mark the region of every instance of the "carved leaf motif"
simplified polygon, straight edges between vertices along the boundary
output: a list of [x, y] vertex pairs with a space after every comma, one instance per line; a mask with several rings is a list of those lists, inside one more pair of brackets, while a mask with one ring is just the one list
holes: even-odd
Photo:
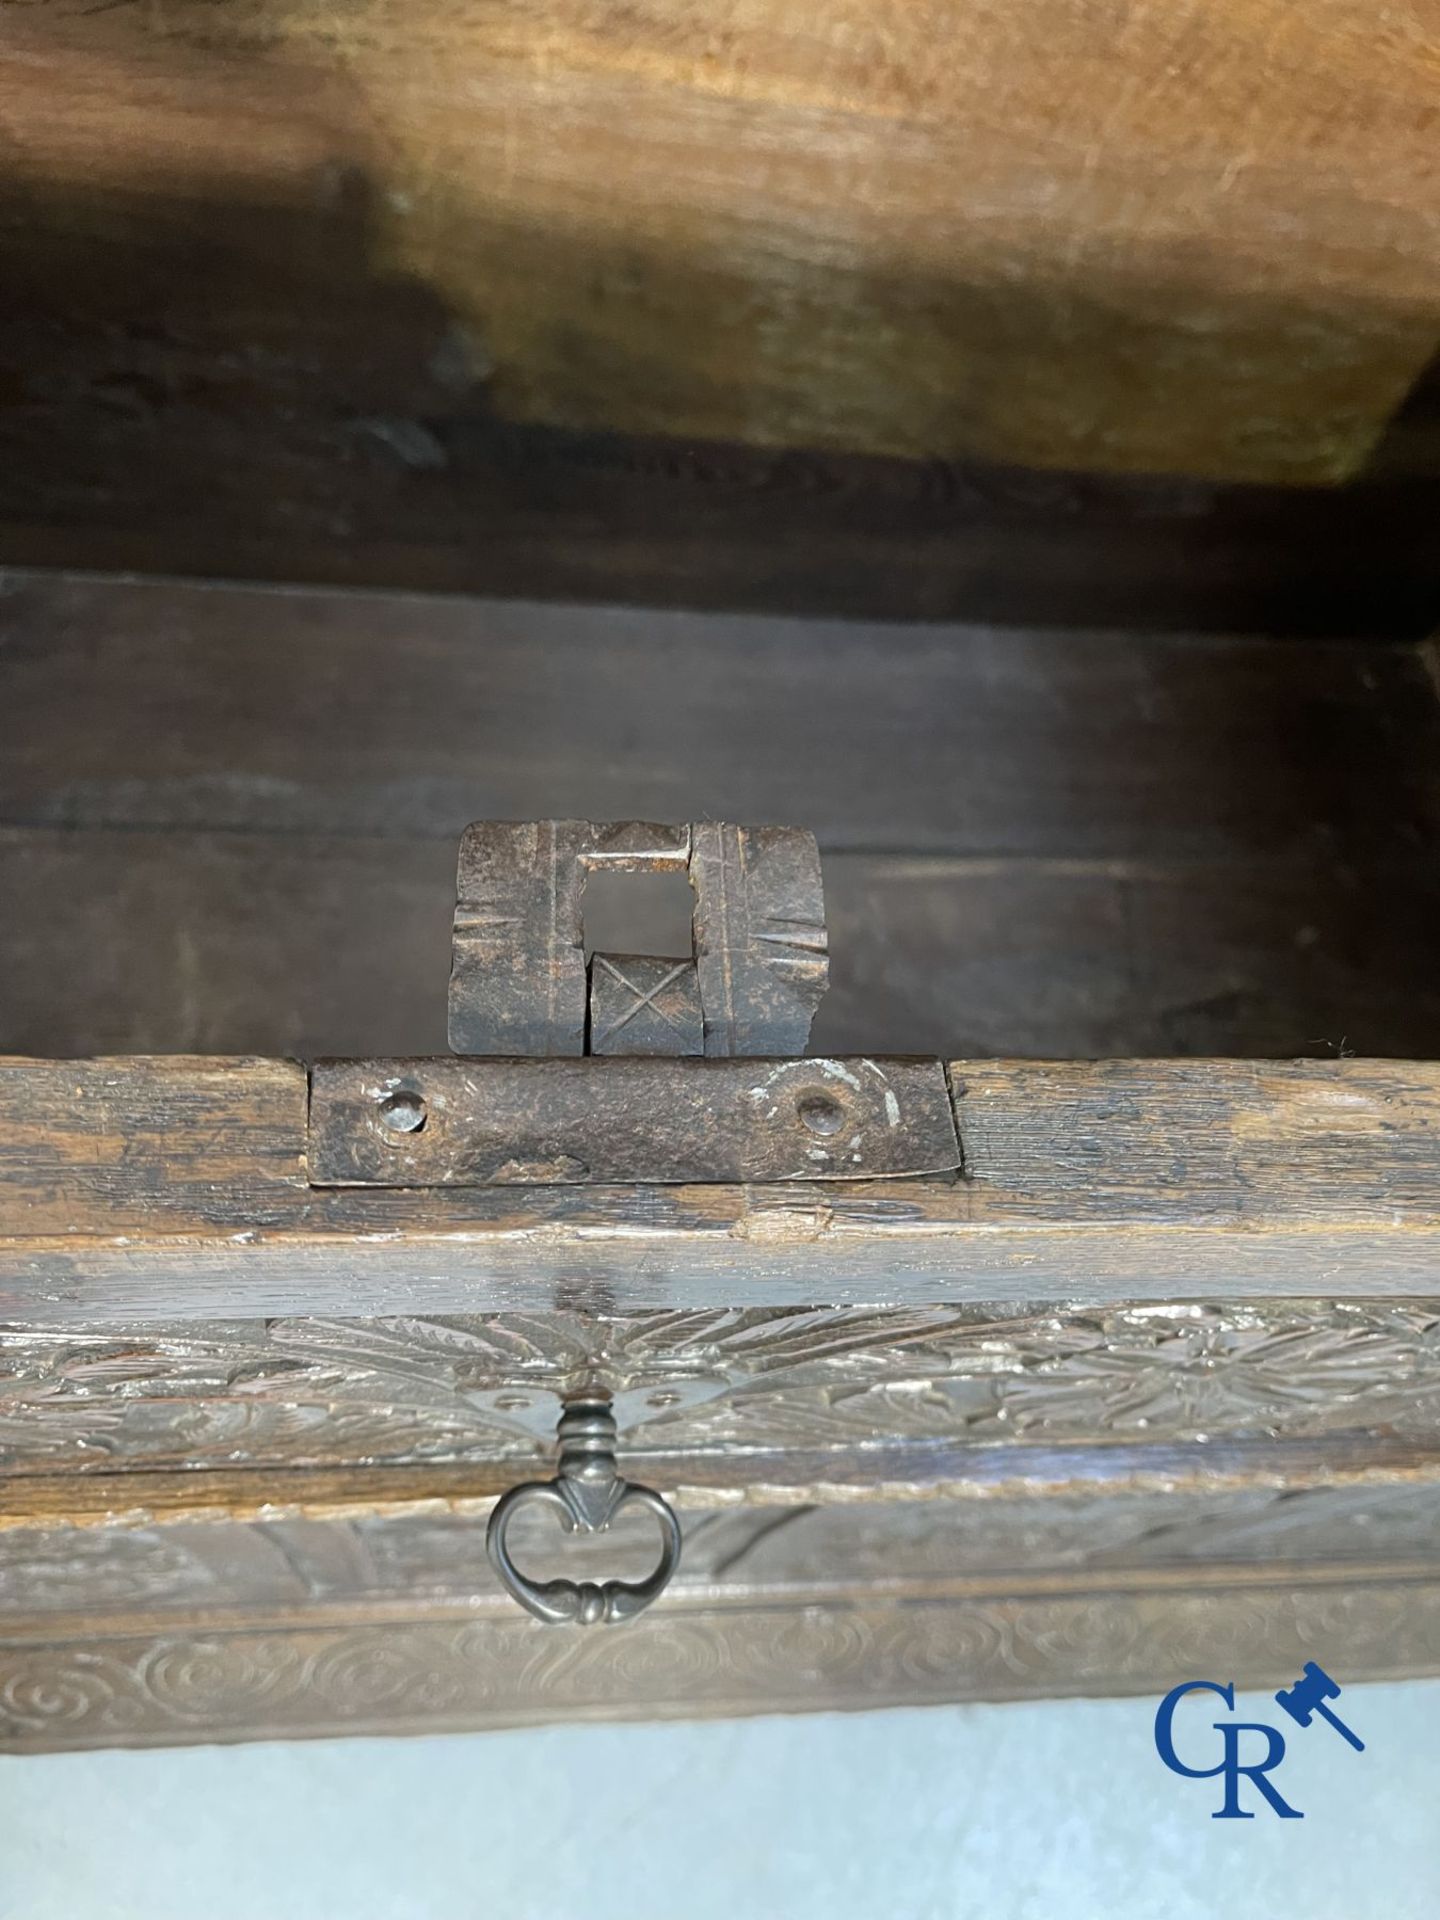
[[602, 1383], [615, 1394], [633, 1444], [697, 1451], [742, 1445], [823, 1447], [910, 1440], [1038, 1441], [1183, 1440], [1225, 1434], [1303, 1436], [1350, 1430], [1434, 1433], [1440, 1426], [1440, 1305], [1425, 1301], [1124, 1306], [1105, 1311], [996, 1314], [983, 1308], [706, 1310], [589, 1316], [571, 1313], [200, 1324], [133, 1335], [23, 1329], [0, 1342], [0, 1462], [4, 1467], [287, 1464], [528, 1456], [549, 1435], [559, 1397]]

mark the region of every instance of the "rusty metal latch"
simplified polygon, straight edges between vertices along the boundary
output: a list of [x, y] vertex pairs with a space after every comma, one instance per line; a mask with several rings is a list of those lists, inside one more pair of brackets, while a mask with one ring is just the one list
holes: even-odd
[[[453, 1052], [466, 1056], [698, 1055], [713, 1057], [800, 1054], [827, 983], [828, 963], [819, 856], [812, 834], [793, 828], [547, 821], [522, 824], [481, 821], [467, 828], [461, 841], [449, 1001], [449, 1042]], [[586, 969], [582, 892], [588, 872], [617, 872], [683, 871], [694, 892], [692, 956], [681, 961], [626, 954], [596, 954]]]
[[[318, 1062], [312, 1071], [307, 1165], [313, 1186], [435, 1187], [607, 1183], [733, 1183], [897, 1177], [955, 1172], [961, 1161], [945, 1070], [938, 1060], [801, 1057], [829, 974], [818, 847], [810, 833], [790, 827], [548, 821], [472, 824], [461, 841], [449, 1000], [450, 1058]], [[694, 893], [691, 957], [673, 960], [623, 953], [585, 953], [584, 876], [599, 871], [685, 871]]]

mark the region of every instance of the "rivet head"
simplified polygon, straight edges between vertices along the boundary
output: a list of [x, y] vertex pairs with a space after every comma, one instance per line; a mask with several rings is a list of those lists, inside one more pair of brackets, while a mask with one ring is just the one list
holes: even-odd
[[385, 1133], [400, 1136], [414, 1134], [424, 1129], [427, 1117], [427, 1103], [418, 1092], [402, 1090], [388, 1094], [379, 1101], [378, 1110], [379, 1125]]
[[844, 1123], [844, 1112], [839, 1102], [828, 1093], [812, 1091], [802, 1094], [797, 1101], [798, 1116], [807, 1129], [816, 1135], [827, 1136], [837, 1133]]

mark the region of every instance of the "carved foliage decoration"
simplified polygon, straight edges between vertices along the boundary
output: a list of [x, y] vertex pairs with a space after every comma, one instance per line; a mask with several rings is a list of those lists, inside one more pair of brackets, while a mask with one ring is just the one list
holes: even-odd
[[572, 1314], [208, 1323], [135, 1333], [17, 1330], [0, 1338], [0, 1464], [8, 1469], [334, 1462], [525, 1457], [550, 1440], [561, 1397], [600, 1382], [616, 1393], [619, 1422], [634, 1446], [696, 1451], [737, 1446], [845, 1447], [873, 1440], [1160, 1441], [1243, 1435], [1291, 1437], [1379, 1429], [1416, 1435], [1440, 1430], [1440, 1303], [1382, 1300], [1115, 1307], [1109, 1310], [1000, 1314], [980, 1308], [706, 1310], [591, 1316]]

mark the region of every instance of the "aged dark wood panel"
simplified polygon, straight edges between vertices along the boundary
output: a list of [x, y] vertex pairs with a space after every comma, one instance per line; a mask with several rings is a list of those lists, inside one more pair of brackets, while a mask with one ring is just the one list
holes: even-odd
[[[812, 1030], [815, 1051], [1058, 1057], [1074, 1055], [1440, 1056], [1440, 987], [1432, 931], [1440, 919], [1440, 869], [1434, 858], [1358, 867], [1311, 860], [1185, 861], [890, 858], [828, 854], [824, 864], [832, 982]], [[447, 1046], [445, 996], [454, 895], [453, 846], [447, 842], [188, 832], [0, 830], [0, 1048], [37, 1054], [204, 1052], [366, 1056], [444, 1053]], [[665, 951], [655, 903], [636, 900], [635, 949]]]
[[290, 1193], [299, 1201], [307, 1192], [304, 1152], [305, 1075], [290, 1062], [199, 1057], [177, 1060], [162, 1068], [140, 1060], [75, 1062], [49, 1068], [0, 1059], [0, 1110], [4, 1117], [0, 1162], [0, 1190], [17, 1209], [12, 1219], [70, 1223], [63, 1231], [90, 1232], [77, 1205], [80, 1184], [122, 1232], [126, 1223], [143, 1231], [147, 1216], [164, 1232], [163, 1222], [219, 1225], [272, 1216], [278, 1195]]
[[944, 1300], [1428, 1296], [1440, 1251], [1440, 1066], [1382, 1062], [1050, 1064], [959, 1062], [952, 1065], [965, 1178], [831, 1186], [321, 1191], [303, 1183], [306, 1074], [278, 1063], [155, 1060], [92, 1062], [7, 1061], [0, 1072], [0, 1116], [9, 1120], [0, 1199], [0, 1318], [40, 1325], [316, 1312], [346, 1314], [735, 1305], [918, 1304]]
[[[273, 452], [283, 423], [212, 436], [213, 420], [182, 409], [159, 452], [148, 420], [132, 415], [125, 397], [153, 376], [121, 370], [118, 402], [84, 415], [85, 482], [68, 481], [73, 447], [58, 447], [43, 417], [2, 438], [11, 457], [0, 468], [0, 564], [425, 592], [921, 622], [968, 620], [1094, 628], [1416, 638], [1440, 614], [1440, 483], [1426, 479], [1366, 481], [1324, 493], [860, 458], [463, 423], [446, 437], [447, 485], [390, 450], [384, 431], [354, 459], [343, 444]], [[82, 386], [105, 387], [109, 368], [82, 374]], [[91, 494], [104, 499], [104, 525], [88, 509]], [[46, 521], [36, 521], [37, 478]]]
[[0, 825], [206, 829], [456, 839], [471, 820], [551, 818], [795, 822], [815, 830], [824, 851], [929, 851], [993, 857], [1320, 859], [1337, 867], [1433, 849], [1440, 838], [1440, 706], [1414, 652], [1338, 642], [1298, 648], [1259, 637], [1174, 636], [758, 619], [383, 596], [329, 595], [15, 575], [0, 583]]
[[[955, 1063], [952, 1076], [972, 1220], [1048, 1219], [1070, 1226], [1113, 1219], [1118, 1210], [1137, 1224], [1175, 1219], [1177, 1200], [1187, 1217], [1244, 1227], [1251, 1218], [1323, 1223], [1353, 1216], [1357, 1191], [1367, 1194], [1366, 1210], [1421, 1220], [1440, 1203], [1440, 1114], [1434, 1103], [1440, 1068], [1420, 1063], [1218, 1062], [1156, 1064], [1112, 1061], [1055, 1064]], [[1316, 1157], [1324, 1163], [1325, 1179], [1314, 1180]]]
[[[816, 1048], [1012, 1055], [1356, 1052], [1426, 1057], [1440, 1053], [1440, 981], [1431, 962], [1440, 878], [1440, 707], [1418, 654], [1337, 643], [1299, 649], [1275, 641], [777, 621], [29, 577], [0, 595], [0, 1046], [44, 1053], [159, 1050], [361, 1055], [442, 1052], [454, 837], [470, 818], [548, 816], [558, 808], [675, 818], [793, 819], [816, 825], [824, 848], [835, 979], [814, 1031]], [[663, 953], [643, 919], [600, 944]]]

